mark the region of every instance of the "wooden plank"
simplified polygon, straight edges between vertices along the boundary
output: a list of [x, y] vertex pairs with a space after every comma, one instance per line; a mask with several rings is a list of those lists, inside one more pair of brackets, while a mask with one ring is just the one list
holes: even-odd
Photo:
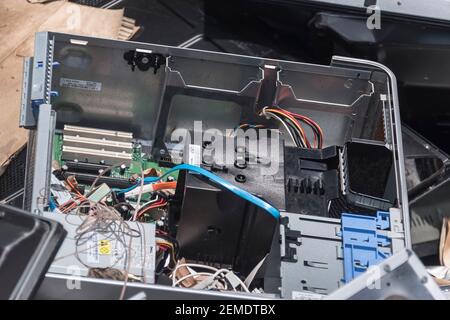
[[11, 54], [15, 51], [18, 46], [22, 43], [33, 33], [38, 29], [41, 24], [62, 7], [66, 3], [63, 1], [58, 1], [43, 5], [41, 4], [31, 4], [24, 0], [0, 0], [0, 62], [7, 58]]
[[117, 39], [123, 16], [123, 10], [107, 10], [78, 5], [64, 1], [58, 1], [45, 4], [31, 4], [24, 0], [0, 0], [0, 53], [0, 166], [6, 163], [10, 157], [27, 141], [27, 131], [18, 127], [19, 119], [20, 101], [22, 81], [23, 57], [32, 55], [34, 42], [34, 34], [38, 31], [50, 31]]

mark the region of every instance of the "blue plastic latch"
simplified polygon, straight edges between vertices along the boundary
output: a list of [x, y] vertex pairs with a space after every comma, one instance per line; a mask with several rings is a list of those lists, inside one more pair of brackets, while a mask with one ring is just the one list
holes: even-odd
[[38, 100], [32, 100], [31, 104], [32, 112], [33, 115], [36, 120], [38, 119], [39, 110], [39, 106], [45, 102], [41, 99], [36, 99]]
[[391, 239], [379, 231], [384, 230], [390, 230], [390, 225], [389, 212], [377, 211], [377, 217], [352, 214], [348, 213], [343, 213], [341, 219], [341, 231], [343, 247], [344, 263], [344, 277], [343, 281], [346, 283], [350, 281], [367, 270], [369, 267], [377, 264], [389, 256], [385, 251], [380, 251], [380, 247], [388, 247], [391, 243]]

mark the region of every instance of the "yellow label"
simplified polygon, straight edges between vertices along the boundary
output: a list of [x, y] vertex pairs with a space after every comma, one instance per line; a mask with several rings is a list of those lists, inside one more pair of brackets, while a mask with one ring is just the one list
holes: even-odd
[[99, 254], [103, 255], [107, 255], [111, 254], [111, 245], [109, 240], [100, 240], [99, 243]]

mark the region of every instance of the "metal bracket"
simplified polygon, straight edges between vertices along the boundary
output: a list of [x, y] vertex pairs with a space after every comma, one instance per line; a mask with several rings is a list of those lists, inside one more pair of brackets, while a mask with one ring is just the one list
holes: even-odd
[[284, 247], [284, 253], [281, 257], [282, 261], [289, 262], [298, 262], [297, 254], [297, 250], [290, 244], [294, 244], [296, 247], [301, 245], [301, 231], [292, 230], [288, 227], [289, 223], [289, 217], [282, 217], [280, 221], [284, 228], [284, 232], [280, 235], [281, 237], [282, 246]]
[[49, 199], [49, 193], [48, 186], [50, 185], [51, 169], [51, 162], [47, 159], [52, 159], [53, 133], [55, 129], [56, 121], [56, 113], [52, 109], [51, 104], [43, 104], [39, 106], [38, 126], [36, 136], [36, 150], [39, 150], [39, 153], [48, 155], [45, 157], [36, 157], [34, 167], [32, 197], [33, 201], [31, 205], [31, 212], [35, 214], [41, 214], [48, 205]]

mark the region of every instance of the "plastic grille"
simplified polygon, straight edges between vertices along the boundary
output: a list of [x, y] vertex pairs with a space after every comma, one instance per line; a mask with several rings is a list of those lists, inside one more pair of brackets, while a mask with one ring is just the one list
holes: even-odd
[[77, 3], [77, 4], [89, 6], [94, 7], [100, 7], [110, 2], [113, 2], [110, 0], [72, 0], [69, 2]]
[[13, 194], [18, 191], [24, 187], [25, 173], [26, 162], [27, 148], [25, 147], [20, 151], [12, 158], [5, 171], [4, 174], [0, 176], [0, 200], [5, 198]]

